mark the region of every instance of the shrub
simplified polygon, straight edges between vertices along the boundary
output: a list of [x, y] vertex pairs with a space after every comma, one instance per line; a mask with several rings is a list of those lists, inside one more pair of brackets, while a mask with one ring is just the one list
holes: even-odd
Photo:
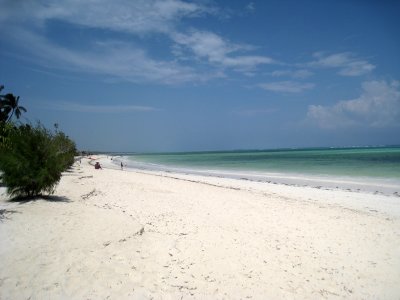
[[[4, 150], [8, 149], [9, 150], [11, 149], [10, 138], [10, 134], [13, 129], [14, 131], [14, 127], [9, 123], [7, 123], [0, 121], [0, 149], [4, 149]], [[0, 181], [2, 181], [2, 176], [1, 167], [0, 170]], [[0, 155], [0, 159], [1, 161], [1, 157]], [[1, 156], [1, 151], [0, 154]]]
[[52, 133], [39, 124], [34, 127], [27, 125], [22, 125], [13, 129], [8, 131], [7, 142], [6, 146], [0, 144], [0, 169], [3, 173], [2, 178], [3, 182], [7, 187], [8, 194], [15, 196], [36, 196], [44, 192], [49, 193], [53, 193], [55, 188], [61, 177], [61, 173], [71, 166], [74, 160], [75, 148], [75, 144], [61, 132]]
[[58, 159], [60, 164], [64, 167], [64, 171], [65, 170], [71, 167], [75, 161], [75, 158], [74, 158], [77, 153], [75, 143], [67, 136], [62, 132], [58, 131], [57, 131], [54, 137], [54, 143], [57, 150]]
[[10, 148], [10, 137], [9, 139], [10, 134], [14, 128], [14, 127], [11, 123], [7, 123], [3, 122], [0, 121], [0, 149], [2, 148], [7, 149], [5, 148]]

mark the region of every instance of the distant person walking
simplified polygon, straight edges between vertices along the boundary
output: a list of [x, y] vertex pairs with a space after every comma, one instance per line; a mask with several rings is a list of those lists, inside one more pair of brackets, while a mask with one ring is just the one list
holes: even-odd
[[121, 170], [123, 170], [123, 163], [121, 161]]

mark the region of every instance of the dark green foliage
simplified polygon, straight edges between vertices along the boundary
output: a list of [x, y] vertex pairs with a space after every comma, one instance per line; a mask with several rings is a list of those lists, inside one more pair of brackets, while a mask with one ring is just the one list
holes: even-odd
[[75, 144], [63, 133], [57, 131], [54, 133], [44, 128], [41, 124], [36, 126], [24, 125], [7, 130], [7, 145], [0, 145], [0, 169], [3, 173], [2, 177], [3, 183], [7, 186], [9, 194], [15, 196], [35, 196], [44, 193], [52, 193], [61, 177], [61, 173], [70, 167], [74, 161], [75, 149]]
[[54, 142], [57, 149], [58, 153], [57, 152], [59, 162], [62, 166], [63, 164], [64, 169], [67, 169], [72, 166], [75, 160], [74, 161], [74, 156], [77, 154], [76, 147], [75, 143], [67, 136], [62, 132], [57, 130], [55, 135], [54, 136]]
[[[17, 119], [19, 119], [22, 113], [27, 111], [24, 107], [19, 105], [19, 96], [16, 96], [10, 93], [3, 95], [0, 94], [0, 123], [5, 122], [9, 122], [12, 118], [15, 115]], [[3, 90], [4, 86], [0, 84], [0, 92]]]
[[10, 139], [9, 137], [12, 131], [13, 129], [14, 131], [14, 126], [10, 123], [8, 123], [0, 122], [0, 148], [10, 148]]
[[[0, 172], [2, 183], [7, 186], [7, 190], [10, 195], [21, 196], [36, 196], [43, 192], [52, 193], [61, 177], [61, 173], [69, 168], [74, 162], [74, 157], [76, 150], [75, 143], [71, 140], [63, 133], [59, 131], [57, 124], [55, 132], [51, 132], [39, 124], [34, 127], [27, 125], [19, 125], [19, 127], [11, 121], [14, 115], [18, 120], [22, 112], [26, 112], [25, 108], [19, 105], [19, 97], [9, 93], [4, 95], [0, 93]], [[0, 92], [5, 87], [0, 85]]]

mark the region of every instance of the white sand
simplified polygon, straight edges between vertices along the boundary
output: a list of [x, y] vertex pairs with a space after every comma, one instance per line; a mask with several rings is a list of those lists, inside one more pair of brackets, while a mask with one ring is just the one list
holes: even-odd
[[130, 172], [108, 169], [96, 170], [85, 160], [62, 178], [53, 198], [22, 203], [7, 201], [4, 188], [0, 189], [0, 209], [6, 210], [0, 223], [0, 299], [145, 299], [149, 298], [164, 299], [243, 299], [283, 299], [349, 298], [356, 299], [400, 299], [400, 197], [277, 185], [238, 180], [151, 172]]

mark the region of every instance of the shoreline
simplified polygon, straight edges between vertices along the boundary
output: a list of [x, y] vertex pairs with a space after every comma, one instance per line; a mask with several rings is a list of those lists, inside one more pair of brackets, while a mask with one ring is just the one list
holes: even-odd
[[299, 174], [291, 173], [272, 173], [252, 171], [207, 170], [179, 167], [168, 166], [146, 163], [132, 161], [125, 156], [114, 156], [114, 160], [111, 166], [108, 160], [102, 159], [101, 163], [110, 168], [119, 169], [119, 164], [122, 162], [127, 170], [137, 171], [162, 172], [169, 174], [188, 175], [196, 175], [210, 177], [235, 179], [259, 182], [294, 186], [311, 187], [320, 189], [337, 190], [344, 190], [354, 192], [365, 192], [375, 194], [380, 194], [390, 196], [400, 197], [400, 179], [386, 178], [340, 176], [328, 175]]
[[77, 299], [123, 299], [127, 298], [154, 299], [214, 299], [277, 298], [281, 299], [348, 298], [376, 298], [395, 299], [399, 298], [400, 264], [400, 205], [398, 197], [336, 190], [327, 190], [234, 179], [149, 171], [122, 171], [108, 159], [109, 168], [106, 156], [96, 156], [104, 166], [104, 170], [95, 170], [87, 158], [82, 158], [82, 164], [76, 163], [71, 171], [64, 173], [54, 196], [27, 202], [9, 201], [0, 187], [0, 209], [5, 211], [0, 224], [0, 298], [9, 299], [26, 298]]
[[[353, 186], [350, 188], [333, 188], [318, 186], [296, 184], [283, 182], [252, 180], [244, 179], [239, 176], [233, 177], [225, 176], [220, 176], [198, 173], [179, 172], [159, 170], [152, 170], [129, 167], [124, 167], [123, 171], [152, 176], [190, 182], [229, 189], [249, 191], [253, 190], [262, 193], [273, 190], [279, 193], [286, 192], [290, 192], [290, 195], [298, 198], [303, 201], [307, 201], [307, 197], [301, 197], [302, 192], [307, 191], [306, 195], [310, 194], [321, 194], [327, 197], [324, 198], [329, 204], [342, 206], [350, 209], [354, 209], [367, 212], [374, 211], [390, 215], [396, 217], [400, 217], [400, 198], [398, 194], [392, 194], [380, 192], [377, 193], [366, 190], [358, 190]], [[106, 155], [93, 159], [93, 163], [98, 160], [103, 168], [115, 170], [120, 170], [120, 160], [114, 156], [112, 162]], [[336, 197], [330, 197], [333, 192]]]

